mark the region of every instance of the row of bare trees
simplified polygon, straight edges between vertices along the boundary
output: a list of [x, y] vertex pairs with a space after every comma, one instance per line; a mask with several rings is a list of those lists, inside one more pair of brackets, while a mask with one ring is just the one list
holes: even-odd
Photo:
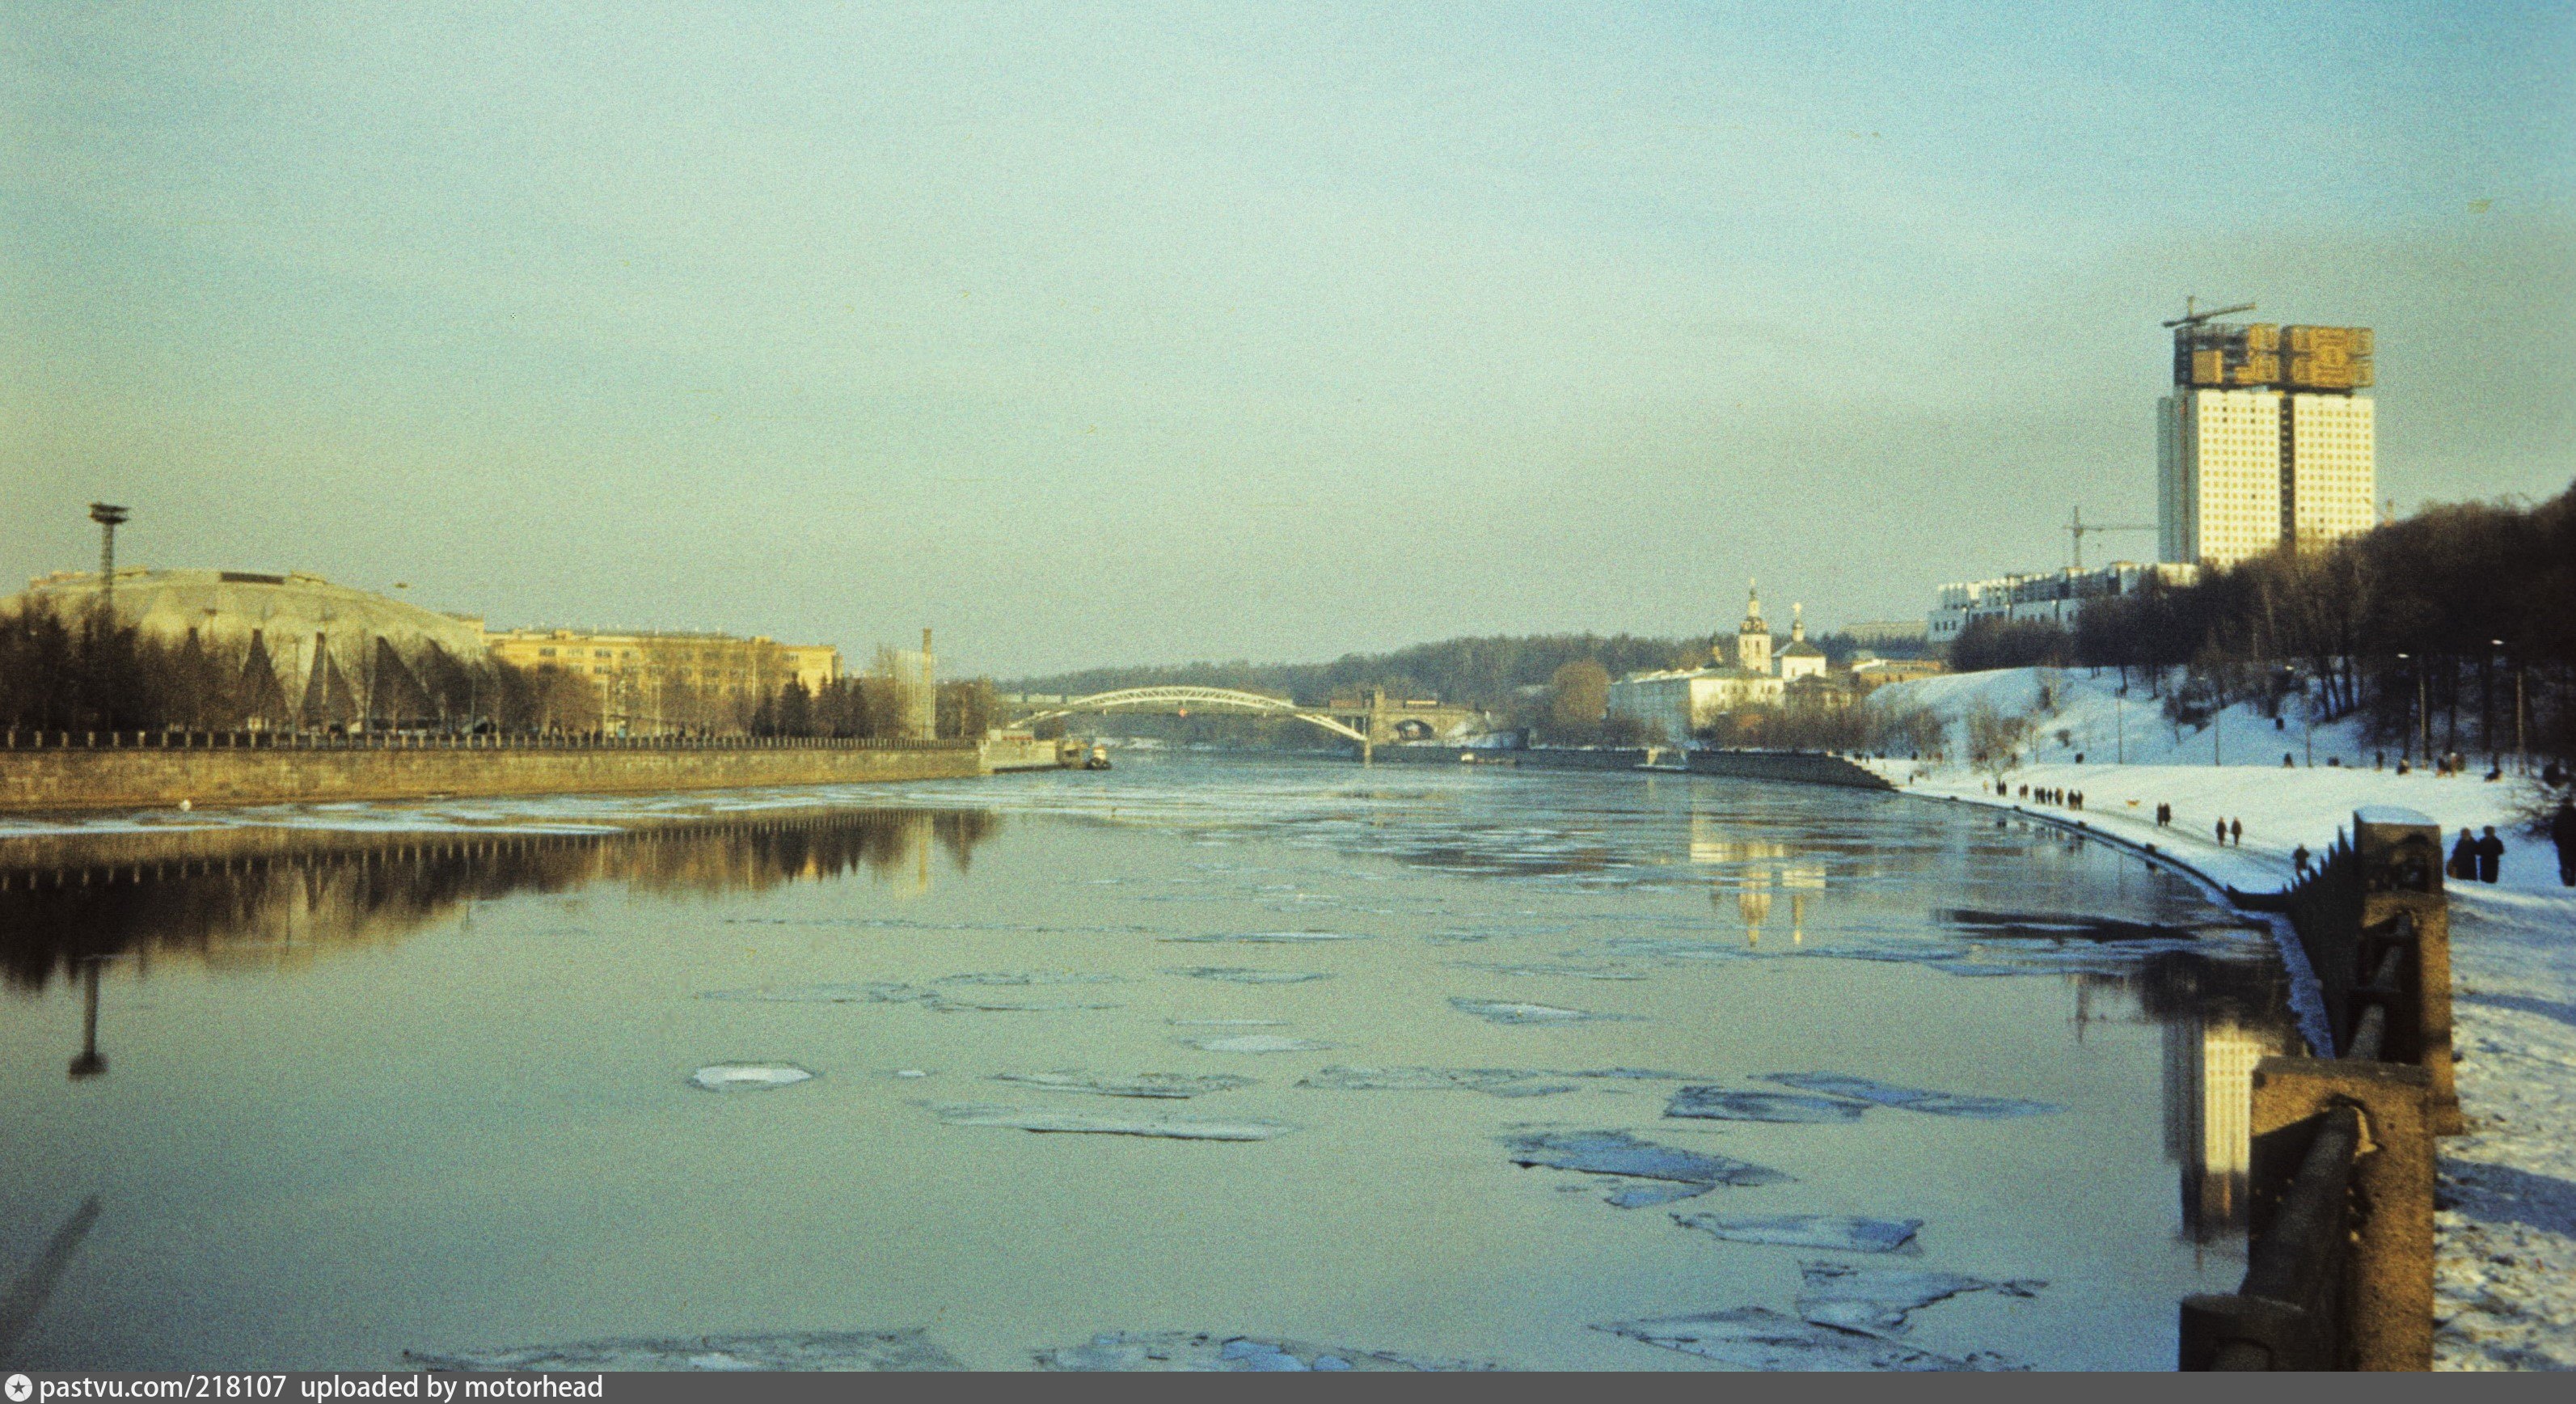
[[70, 615], [34, 604], [0, 615], [0, 727], [34, 731], [215, 730], [311, 730], [392, 727], [446, 730], [587, 730], [601, 721], [596, 691], [585, 679], [551, 666], [522, 670], [494, 660], [461, 660], [430, 643], [407, 657], [382, 638], [372, 640], [371, 655], [354, 666], [319, 648], [302, 668], [281, 665], [259, 633], [242, 644], [207, 643], [193, 631], [176, 641], [140, 630], [97, 608]]
[[[869, 675], [841, 678], [812, 689], [794, 678], [760, 699], [750, 712], [748, 730], [756, 736], [892, 738], [907, 734], [906, 684], [891, 676]], [[934, 735], [941, 738], [980, 738], [1003, 721], [997, 695], [989, 680], [975, 679], [936, 684]]]

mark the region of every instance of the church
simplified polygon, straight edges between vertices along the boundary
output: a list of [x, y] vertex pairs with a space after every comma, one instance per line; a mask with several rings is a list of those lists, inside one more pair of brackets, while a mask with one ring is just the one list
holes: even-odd
[[1679, 741], [1712, 724], [1720, 716], [1753, 708], [1782, 706], [1789, 685], [1826, 674], [1827, 658], [1823, 650], [1806, 639], [1801, 606], [1794, 605], [1790, 641], [1774, 654], [1775, 637], [1763, 617], [1757, 581], [1749, 586], [1747, 611], [1730, 643], [1723, 635], [1712, 645], [1710, 665], [1697, 668], [1636, 673], [1613, 682], [1609, 687], [1608, 715], [1631, 717], [1669, 740]]

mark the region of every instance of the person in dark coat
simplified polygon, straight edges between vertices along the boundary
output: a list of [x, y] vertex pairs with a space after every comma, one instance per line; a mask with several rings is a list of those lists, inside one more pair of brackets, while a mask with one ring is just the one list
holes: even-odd
[[2310, 851], [2302, 844], [2294, 849], [2292, 856], [2296, 876], [2303, 879], [2307, 874], [2311, 858]]
[[2576, 800], [2562, 799], [2551, 823], [2550, 831], [2557, 850], [2562, 886], [2576, 887]]
[[2476, 846], [2476, 864], [2478, 881], [2491, 884], [2499, 881], [2501, 859], [2506, 847], [2492, 826], [2486, 826]]
[[2243, 828], [2241, 818], [2230, 821], [2229, 826], [2229, 838], [2233, 845], [2241, 848]]
[[2227, 838], [2227, 828], [2226, 821], [2222, 818], [2215, 821], [2215, 833], [2217, 843], [2221, 846], [2225, 846]]
[[2464, 881], [2473, 879], [2475, 875], [2476, 840], [2471, 830], [2464, 826], [2451, 852], [2446, 868], [2446, 876], [2452, 879]]

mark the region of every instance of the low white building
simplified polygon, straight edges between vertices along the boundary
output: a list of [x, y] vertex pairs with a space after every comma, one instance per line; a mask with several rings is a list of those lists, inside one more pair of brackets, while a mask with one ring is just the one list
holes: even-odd
[[[1611, 682], [1607, 707], [1609, 716], [1633, 718], [1668, 741], [1681, 742], [1731, 711], [1781, 706], [1787, 679], [1774, 669], [1773, 637], [1763, 619], [1757, 589], [1749, 592], [1748, 612], [1736, 635], [1731, 661], [1723, 642], [1712, 649], [1712, 666], [1639, 673]], [[1805, 642], [1802, 623], [1793, 629], [1793, 642], [1779, 660], [1785, 670], [1795, 658], [1798, 676], [1806, 675], [1811, 654], [1814, 672], [1823, 672], [1822, 651]]]
[[2170, 586], [2186, 586], [2197, 580], [2198, 567], [2190, 565], [2119, 562], [2086, 571], [2067, 567], [2053, 572], [2009, 575], [1985, 580], [1943, 584], [1925, 621], [1927, 641], [1937, 644], [1953, 642], [1970, 623], [1986, 618], [2049, 624], [2072, 631], [2083, 608], [2094, 600], [2132, 594], [2153, 579]]
[[1634, 718], [1667, 741], [1682, 741], [1726, 714], [1755, 707], [1780, 706], [1785, 685], [1780, 678], [1756, 674], [1731, 666], [1639, 673], [1614, 681], [1609, 687], [1608, 714]]

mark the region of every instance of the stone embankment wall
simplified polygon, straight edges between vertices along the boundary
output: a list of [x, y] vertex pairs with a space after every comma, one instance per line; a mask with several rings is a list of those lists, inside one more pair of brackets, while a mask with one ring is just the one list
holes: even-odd
[[1895, 787], [1872, 770], [1838, 756], [1809, 752], [1704, 751], [1692, 753], [1689, 767], [1692, 773], [1761, 780], [1892, 791]]
[[84, 810], [206, 805], [419, 799], [431, 797], [646, 792], [962, 778], [989, 773], [982, 748], [972, 742], [951, 745], [898, 748], [589, 749], [511, 748], [500, 749], [82, 748], [0, 751], [0, 811]]

